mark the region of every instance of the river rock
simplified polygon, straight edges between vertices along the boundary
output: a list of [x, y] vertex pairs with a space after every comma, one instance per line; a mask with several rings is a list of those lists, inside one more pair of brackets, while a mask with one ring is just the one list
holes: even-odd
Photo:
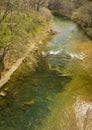
[[33, 100], [29, 100], [31, 101], [27, 101], [22, 104], [23, 107], [29, 107], [33, 105], [34, 105], [35, 101]]
[[52, 35], [56, 35], [57, 33], [55, 30], [51, 29], [50, 30], [50, 34]]
[[1, 91], [0, 94], [0, 96], [5, 97], [7, 95], [5, 91]]

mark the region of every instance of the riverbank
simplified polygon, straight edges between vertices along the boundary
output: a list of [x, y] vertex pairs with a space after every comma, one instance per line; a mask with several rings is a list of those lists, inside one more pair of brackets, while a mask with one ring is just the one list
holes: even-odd
[[28, 56], [29, 55], [30, 55], [31, 63], [33, 58], [34, 59], [33, 53], [35, 53], [36, 51], [36, 54], [38, 49], [41, 45], [43, 40], [47, 37], [49, 36], [47, 35], [52, 35], [50, 30], [53, 19], [52, 21], [52, 15], [51, 17], [50, 11], [47, 11], [46, 9], [47, 17], [46, 14], [42, 16], [41, 15], [42, 12], [39, 13], [41, 14], [37, 14], [35, 11], [34, 13], [37, 17], [38, 18], [39, 16], [44, 19], [42, 21], [39, 25], [38, 21], [37, 23], [35, 23], [34, 27], [35, 27], [30, 33], [30, 37], [29, 37], [25, 39], [27, 43], [25, 44], [22, 43], [18, 45], [19, 44], [13, 45], [12, 44], [11, 48], [8, 53], [7, 56], [5, 63], [5, 67], [2, 73], [2, 74], [0, 82], [0, 88], [9, 80], [12, 75], [19, 67], [22, 63]]

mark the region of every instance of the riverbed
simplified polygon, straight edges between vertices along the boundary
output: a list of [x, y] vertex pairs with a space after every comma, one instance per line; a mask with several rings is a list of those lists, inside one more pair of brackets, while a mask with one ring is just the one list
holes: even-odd
[[91, 116], [89, 120], [89, 117], [92, 106], [92, 42], [86, 35], [79, 27], [79, 26], [72, 22], [64, 18], [55, 17], [54, 19], [53, 30], [56, 30], [57, 34], [52, 36], [48, 41], [46, 41], [40, 49], [39, 60], [38, 65], [34, 73], [30, 73], [24, 78], [17, 77], [17, 80], [13, 79], [8, 82], [4, 87], [8, 94], [4, 97], [0, 97], [0, 130], [57, 130], [91, 130], [92, 123], [91, 122]]

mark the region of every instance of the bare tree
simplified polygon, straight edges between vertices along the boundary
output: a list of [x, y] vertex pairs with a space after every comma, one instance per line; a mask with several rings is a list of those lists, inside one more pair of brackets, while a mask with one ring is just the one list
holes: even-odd
[[4, 65], [5, 61], [5, 57], [9, 48], [9, 46], [5, 46], [4, 48], [3, 46], [2, 54], [0, 56], [0, 80], [1, 78], [1, 74], [5, 67], [5, 63]]
[[44, 7], [48, 5], [49, 0], [30, 0], [30, 4], [33, 9], [39, 11], [41, 7]]
[[49, 5], [48, 4], [48, 0], [36, 0], [36, 7], [38, 12], [41, 6], [42, 7]]
[[3, 4], [5, 4], [4, 8], [5, 6], [4, 12], [0, 20], [0, 23], [5, 19], [9, 12], [8, 13], [9, 9], [10, 0], [8, 0], [6, 3], [6, 5], [4, 2], [0, 3], [2, 7]]

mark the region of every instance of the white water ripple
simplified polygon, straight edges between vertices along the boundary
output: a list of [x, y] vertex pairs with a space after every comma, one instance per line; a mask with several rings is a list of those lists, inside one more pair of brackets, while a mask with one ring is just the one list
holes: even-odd
[[[51, 55], [57, 55], [61, 53], [62, 55], [63, 51], [64, 50], [58, 50], [54, 51], [56, 50], [52, 50], [50, 51], [42, 51], [41, 53], [43, 57], [44, 55], [44, 57], [48, 55], [48, 54]], [[72, 58], [76, 58], [82, 60], [86, 57], [85, 56], [84, 54], [80, 54], [68, 52], [65, 52], [65, 55], [68, 55]]]
[[72, 58], [76, 58], [82, 60], [86, 57], [82, 54], [70, 53], [69, 54]]
[[48, 52], [43, 51], [40, 53], [44, 56], [47, 56], [48, 54], [52, 55], [56, 55], [61, 53], [62, 51], [63, 50], [58, 50], [56, 51], [52, 50], [50, 51], [46, 51]]

